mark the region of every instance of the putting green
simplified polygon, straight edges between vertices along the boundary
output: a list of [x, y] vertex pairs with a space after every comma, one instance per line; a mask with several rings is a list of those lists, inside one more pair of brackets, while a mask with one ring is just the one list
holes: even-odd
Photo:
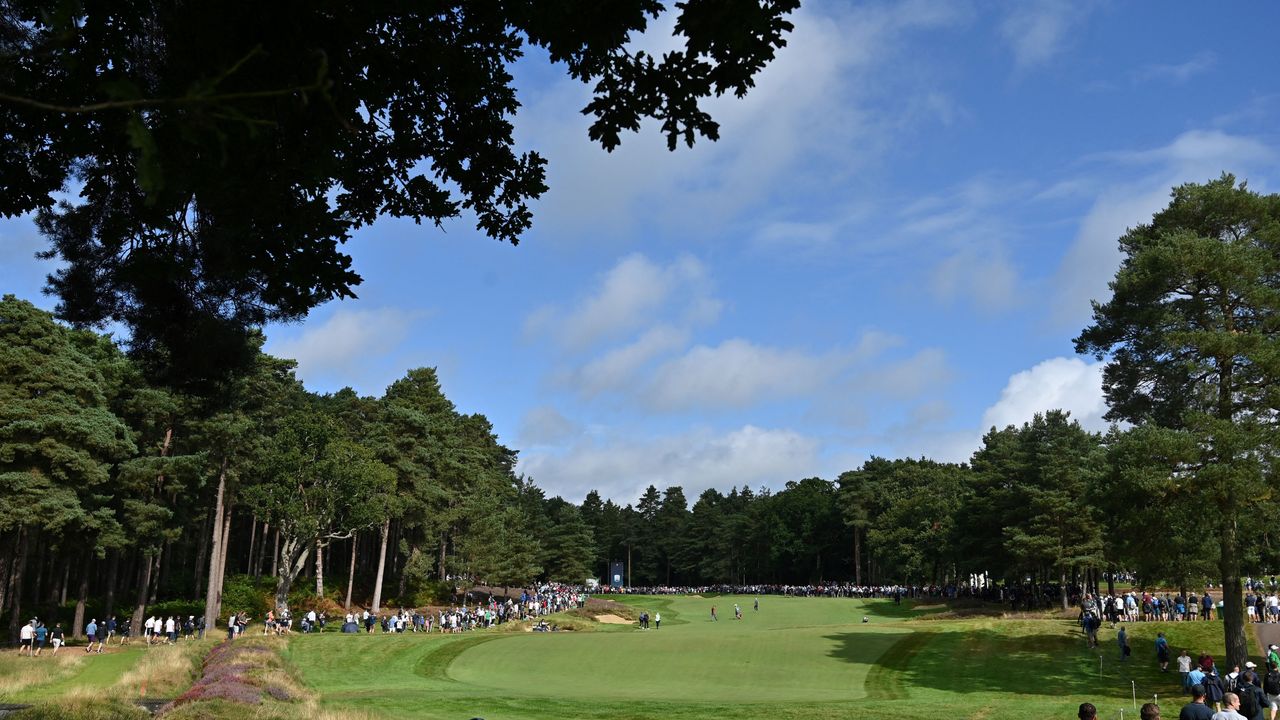
[[[846, 718], [878, 713], [998, 720], [1021, 720], [1029, 715], [1071, 717], [1078, 702], [1094, 702], [1108, 720], [1157, 693], [1166, 703], [1177, 698], [1177, 674], [1160, 673], [1154, 662], [1154, 633], [1165, 631], [1176, 649], [1221, 654], [1221, 623], [1134, 624], [1128, 628], [1134, 661], [1120, 664], [1112, 630], [1104, 628], [1101, 650], [1086, 649], [1077, 624], [1065, 619], [1016, 619], [988, 616], [959, 619], [928, 619], [945, 607], [897, 605], [885, 600], [761, 597], [761, 610], [752, 610], [752, 597], [626, 597], [622, 602], [662, 614], [662, 629], [639, 630], [633, 625], [600, 625], [595, 632], [526, 633], [501, 630], [452, 635], [343, 635], [335, 633], [293, 637], [286, 654], [326, 708], [356, 710], [373, 718], [496, 718], [624, 720], [691, 720], [712, 717], [731, 720], [801, 720]], [[742, 606], [744, 620], [733, 620], [733, 603]], [[709, 610], [715, 604], [720, 620], [711, 622]]]
[[[447, 676], [456, 681], [503, 692], [561, 698], [657, 700], [687, 702], [784, 702], [846, 700], [864, 697], [864, 678], [884, 652], [906, 633], [904, 629], [862, 623], [849, 602], [795, 598], [766, 598], [761, 612], [753, 610], [751, 597], [709, 599], [663, 598], [639, 602], [661, 611], [665, 628], [625, 633], [529, 633], [475, 645], [460, 653], [447, 668]], [[521, 668], [516, 673], [493, 672], [514, 659]], [[743, 620], [733, 619], [733, 602], [743, 607]], [[714, 603], [720, 619], [712, 622], [709, 611]], [[846, 662], [832, 662], [837, 655]]]

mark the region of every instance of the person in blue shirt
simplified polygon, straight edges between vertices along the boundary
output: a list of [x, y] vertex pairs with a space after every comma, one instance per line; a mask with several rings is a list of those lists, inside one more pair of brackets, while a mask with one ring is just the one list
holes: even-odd
[[1155, 646], [1157, 654], [1157, 658], [1162, 672], [1168, 672], [1169, 656], [1170, 652], [1168, 642], [1163, 632], [1158, 632], [1155, 642]]
[[34, 629], [35, 645], [34, 643], [35, 650], [34, 655], [39, 656], [46, 642], [48, 635], [48, 629], [42, 622]]

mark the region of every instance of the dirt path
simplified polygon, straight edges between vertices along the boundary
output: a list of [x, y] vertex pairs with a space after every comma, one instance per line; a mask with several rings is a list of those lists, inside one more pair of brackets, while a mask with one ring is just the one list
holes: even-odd
[[1280, 624], [1268, 623], [1253, 623], [1252, 625], [1255, 637], [1258, 644], [1260, 654], [1265, 657], [1267, 653], [1267, 649], [1270, 644], [1275, 644], [1280, 645]]

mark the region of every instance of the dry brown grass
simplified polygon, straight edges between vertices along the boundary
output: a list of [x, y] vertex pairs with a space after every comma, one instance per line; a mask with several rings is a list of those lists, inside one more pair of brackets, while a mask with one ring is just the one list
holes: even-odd
[[133, 668], [123, 674], [112, 689], [113, 694], [125, 697], [138, 697], [142, 695], [149, 697], [170, 698], [181, 694], [198, 678], [202, 661], [216, 641], [207, 639], [202, 641], [183, 641], [173, 645], [152, 646]]
[[16, 651], [5, 651], [0, 657], [0, 697], [8, 697], [34, 685], [48, 683], [73, 672], [85, 659], [83, 652], [63, 652], [54, 656], [47, 647], [40, 657], [17, 656]]

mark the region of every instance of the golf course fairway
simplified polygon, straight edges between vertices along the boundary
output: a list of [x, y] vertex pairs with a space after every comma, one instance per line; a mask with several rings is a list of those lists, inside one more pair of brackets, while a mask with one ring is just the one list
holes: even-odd
[[[1102, 717], [1119, 719], [1119, 711], [1160, 696], [1167, 711], [1180, 705], [1177, 673], [1160, 674], [1151, 649], [1157, 631], [1165, 631], [1176, 651], [1221, 653], [1221, 623], [1135, 623], [1128, 627], [1134, 658], [1120, 664], [1112, 629], [1102, 631], [1103, 648], [1089, 651], [1073, 622], [1061, 619], [949, 618], [941, 605], [894, 605], [891, 601], [761, 596], [759, 612], [753, 609], [753, 597], [626, 596], [621, 601], [662, 615], [661, 629], [639, 630], [633, 625], [601, 625], [593, 632], [537, 633], [499, 630], [453, 635], [314, 635], [294, 637], [287, 655], [325, 707], [387, 718], [841, 718], [879, 712], [923, 717], [1024, 718], [1030, 713], [1070, 718], [1079, 702], [1095, 702]], [[742, 608], [743, 620], [732, 617], [735, 602]]]

